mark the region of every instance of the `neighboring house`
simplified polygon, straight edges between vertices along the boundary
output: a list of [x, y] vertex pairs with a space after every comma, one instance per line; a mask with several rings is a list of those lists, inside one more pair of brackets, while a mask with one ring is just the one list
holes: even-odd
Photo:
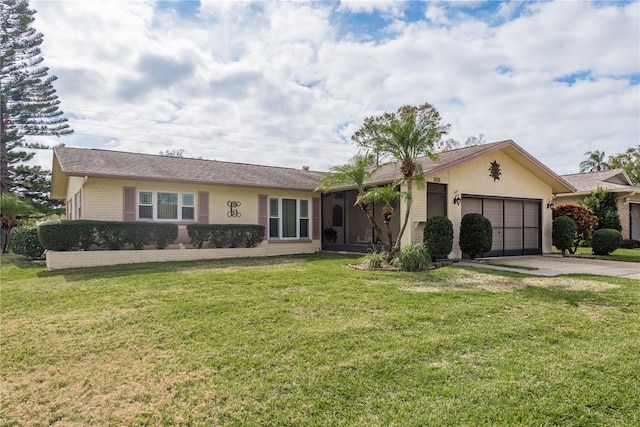
[[589, 196], [600, 187], [606, 191], [614, 193], [617, 200], [617, 206], [621, 224], [623, 237], [627, 239], [631, 239], [640, 240], [640, 186], [634, 186], [626, 173], [621, 169], [613, 169], [604, 171], [563, 175], [562, 178], [573, 185], [576, 189], [575, 193], [567, 194], [559, 194], [554, 201], [555, 205], [574, 204], [580, 204], [584, 198]]
[[[54, 150], [51, 196], [66, 201], [68, 218], [125, 221], [165, 221], [179, 224], [181, 242], [187, 242], [186, 225], [193, 223], [245, 223], [266, 225], [267, 254], [303, 253], [322, 249], [364, 251], [370, 249], [375, 236], [364, 213], [355, 205], [355, 190], [345, 188], [325, 194], [313, 192], [324, 173], [303, 169], [295, 169], [79, 148], [59, 147]], [[425, 171], [426, 189], [414, 189], [410, 220], [401, 245], [422, 242], [426, 218], [436, 215], [448, 215], [454, 226], [454, 248], [449, 257], [462, 257], [458, 244], [460, 222], [463, 214], [477, 211], [491, 220], [493, 228], [493, 247], [487, 256], [549, 253], [552, 249], [551, 235], [552, 215], [548, 206], [554, 195], [575, 192], [574, 187], [549, 169], [511, 140], [507, 140], [440, 153], [436, 162], [425, 157], [417, 160]], [[399, 165], [392, 163], [380, 168], [368, 185], [381, 185], [393, 182], [400, 176]], [[398, 233], [405, 206], [401, 203], [394, 215], [392, 226], [394, 237]], [[333, 228], [338, 236], [335, 242], [322, 241], [323, 229]], [[380, 204], [375, 204], [374, 209], [376, 218], [384, 231]]]
[[[424, 225], [428, 217], [445, 214], [452, 221], [454, 229], [454, 247], [450, 257], [457, 258], [462, 256], [458, 243], [461, 218], [465, 213], [476, 212], [481, 213], [491, 221], [493, 228], [493, 247], [485, 256], [499, 256], [550, 253], [552, 249], [551, 233], [552, 229], [552, 213], [548, 205], [554, 194], [574, 192], [574, 187], [545, 166], [511, 140], [507, 140], [439, 153], [437, 161], [433, 161], [426, 157], [417, 160], [424, 170], [427, 185], [423, 191], [414, 189], [410, 220], [403, 237], [402, 246], [422, 241]], [[354, 207], [356, 192], [350, 188], [322, 195], [323, 228], [333, 228], [338, 236], [336, 243], [324, 243], [324, 248], [355, 250], [360, 247], [369, 248], [374, 237], [366, 217], [358, 207]], [[393, 163], [382, 167], [366, 185], [372, 186], [391, 183], [401, 176], [399, 164]], [[395, 211], [392, 223], [394, 237], [399, 232], [400, 219], [404, 218], [403, 205]], [[376, 220], [384, 231], [380, 206], [376, 205], [374, 209]]]
[[320, 250], [321, 244], [320, 215], [320, 195], [314, 192], [322, 173], [305, 168], [296, 169], [132, 153], [67, 147], [54, 148], [51, 191], [51, 198], [66, 200], [67, 218], [118, 221], [153, 221], [177, 223], [179, 227], [179, 242], [189, 243], [186, 225], [195, 223], [214, 224], [260, 224], [266, 226], [267, 255], [313, 252]]

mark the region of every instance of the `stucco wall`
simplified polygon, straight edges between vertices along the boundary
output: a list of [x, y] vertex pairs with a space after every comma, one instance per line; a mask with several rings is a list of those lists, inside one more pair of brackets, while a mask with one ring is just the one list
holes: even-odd
[[[83, 219], [114, 221], [123, 221], [124, 187], [134, 187], [139, 190], [179, 192], [194, 192], [204, 191], [209, 193], [209, 223], [216, 224], [258, 224], [258, 195], [264, 194], [270, 197], [284, 197], [312, 199], [321, 196], [317, 193], [302, 191], [291, 191], [279, 189], [251, 188], [211, 185], [201, 185], [178, 183], [100, 178], [90, 177], [86, 179], [71, 177], [67, 193], [74, 194], [82, 188], [83, 200]], [[265, 242], [266, 250], [268, 255], [314, 252], [320, 250], [320, 239], [314, 240]], [[184, 221], [179, 223], [179, 241], [188, 245], [189, 239], [186, 230], [186, 225], [197, 221]], [[242, 203], [236, 208], [240, 213], [240, 217], [231, 217], [226, 214], [230, 211], [227, 201], [236, 201]], [[310, 227], [313, 228], [313, 221], [310, 221]], [[314, 232], [310, 228], [310, 236]], [[200, 209], [196, 205], [196, 212]]]
[[[453, 203], [453, 199], [455, 192], [459, 194], [536, 199], [541, 201], [542, 208], [542, 252], [549, 253], [552, 249], [551, 237], [552, 215], [551, 210], [546, 208], [546, 204], [552, 198], [552, 188], [531, 172], [502, 152], [498, 151], [474, 159], [440, 173], [426, 177], [427, 182], [438, 182], [442, 184], [447, 184], [447, 215], [453, 224], [454, 232], [454, 246], [450, 258], [457, 258], [462, 256], [458, 243], [461, 218], [461, 206]], [[424, 223], [426, 219], [426, 190], [414, 191], [411, 216], [411, 222], [407, 227], [401, 244], [405, 245], [412, 243], [422, 242]], [[496, 160], [500, 165], [501, 171], [500, 180], [494, 180], [489, 174], [490, 163]]]

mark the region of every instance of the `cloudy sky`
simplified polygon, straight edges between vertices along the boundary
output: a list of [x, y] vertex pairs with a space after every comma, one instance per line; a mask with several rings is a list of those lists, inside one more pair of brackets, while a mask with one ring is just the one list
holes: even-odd
[[[509, 2], [487, 1], [462, 2], [300, 1], [219, 2], [207, 1], [30, 1], [37, 13], [34, 27], [44, 34], [43, 55], [51, 74], [58, 76], [55, 87], [75, 135], [57, 140], [69, 146], [109, 149], [156, 154], [167, 150], [184, 149], [184, 156], [292, 167], [307, 165], [320, 170], [346, 162], [359, 150], [349, 140], [365, 117], [395, 110], [402, 105], [433, 104], [452, 128], [449, 136], [463, 143], [468, 137], [482, 134], [487, 142], [512, 139], [559, 174], [576, 172], [586, 151], [604, 150], [607, 155], [619, 153], [640, 142], [640, 2], [609, 1]], [[39, 152], [37, 161], [51, 168], [51, 153]]]

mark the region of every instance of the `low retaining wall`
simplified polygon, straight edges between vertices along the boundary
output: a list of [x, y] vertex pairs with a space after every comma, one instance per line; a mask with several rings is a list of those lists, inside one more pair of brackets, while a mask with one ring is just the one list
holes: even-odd
[[250, 257], [255, 257], [318, 252], [320, 248], [319, 244], [263, 244], [254, 248], [193, 249], [133, 250], [120, 250], [110, 251], [106, 250], [92, 251], [46, 251], [46, 265], [49, 270], [54, 270], [127, 264], [215, 259]]

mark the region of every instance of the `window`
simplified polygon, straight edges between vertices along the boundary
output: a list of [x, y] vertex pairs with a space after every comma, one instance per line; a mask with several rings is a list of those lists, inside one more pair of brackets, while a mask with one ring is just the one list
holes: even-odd
[[182, 220], [195, 220], [195, 198], [194, 194], [188, 193], [184, 193], [186, 194], [182, 194]]
[[309, 238], [309, 204], [308, 200], [299, 200], [300, 206], [299, 234], [300, 238]]
[[431, 183], [430, 181], [427, 185], [427, 218], [429, 218], [438, 215], [447, 216], [447, 210], [446, 208], [447, 204], [446, 198], [447, 194], [447, 184]]
[[145, 192], [141, 191], [139, 192], [138, 211], [138, 217], [141, 219], [153, 219], [153, 192]]
[[156, 191], [138, 191], [138, 219], [157, 220], [176, 220], [191, 221], [195, 220], [195, 193], [181, 193]]
[[269, 238], [281, 238], [286, 239], [305, 238], [309, 238], [309, 200], [303, 199], [273, 198], [269, 198]]

